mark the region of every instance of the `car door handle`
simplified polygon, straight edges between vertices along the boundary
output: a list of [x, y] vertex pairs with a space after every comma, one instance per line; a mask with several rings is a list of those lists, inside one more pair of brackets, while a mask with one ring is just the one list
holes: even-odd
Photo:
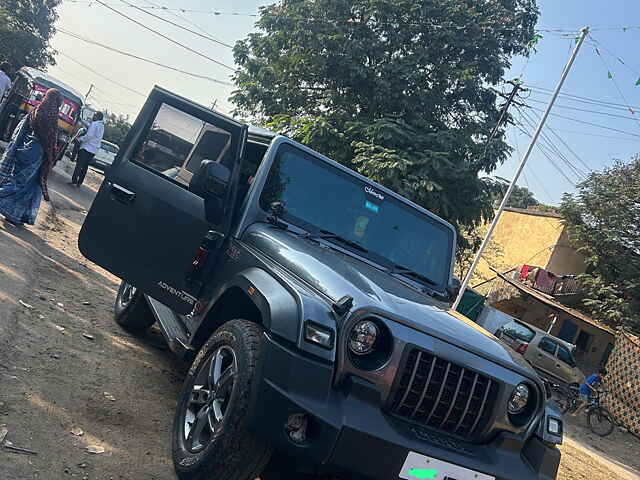
[[128, 204], [132, 203], [135, 199], [136, 195], [135, 193], [117, 184], [111, 184], [111, 194], [114, 199], [122, 203]]

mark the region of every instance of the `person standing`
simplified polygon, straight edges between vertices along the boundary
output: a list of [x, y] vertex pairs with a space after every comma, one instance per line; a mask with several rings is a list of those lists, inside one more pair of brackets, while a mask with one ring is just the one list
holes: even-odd
[[48, 178], [57, 154], [58, 114], [63, 101], [61, 93], [55, 89], [48, 89], [42, 103], [21, 121], [15, 130], [11, 141], [7, 147], [0, 163], [0, 212], [8, 223], [19, 227], [25, 223], [34, 225], [42, 198], [46, 201], [50, 200], [47, 185]]
[[93, 121], [89, 126], [85, 134], [78, 138], [80, 148], [76, 160], [76, 165], [72, 176], [72, 180], [70, 183], [80, 187], [84, 180], [89, 164], [99, 149], [103, 138], [104, 133], [103, 112], [96, 112], [93, 117]]
[[0, 104], [2, 101], [4, 96], [8, 94], [11, 87], [11, 80], [8, 75], [10, 71], [10, 66], [8, 62], [2, 62], [0, 65]]

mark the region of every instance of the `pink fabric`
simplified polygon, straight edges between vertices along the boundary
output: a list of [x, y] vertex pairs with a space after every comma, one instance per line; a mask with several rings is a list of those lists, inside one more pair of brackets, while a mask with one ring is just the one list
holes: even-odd
[[537, 272], [535, 284], [538, 289], [542, 291], [552, 293], [556, 283], [556, 276], [552, 273], [542, 269]]
[[528, 265], [524, 265], [521, 267], [520, 274], [520, 280], [525, 280], [527, 277], [529, 272], [530, 266]]

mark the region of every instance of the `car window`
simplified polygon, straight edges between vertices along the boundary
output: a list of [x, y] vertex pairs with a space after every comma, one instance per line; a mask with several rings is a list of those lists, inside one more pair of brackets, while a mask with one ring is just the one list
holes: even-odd
[[571, 367], [575, 367], [576, 365], [575, 359], [573, 357], [571, 353], [566, 347], [560, 346], [559, 346], [557, 354], [558, 359]]
[[111, 145], [105, 143], [101, 143], [101, 148], [105, 151], [109, 153], [117, 154], [118, 153], [118, 149], [115, 147]]
[[[149, 130], [137, 145], [132, 161], [165, 176], [169, 177], [168, 173], [173, 172], [174, 168], [182, 166], [195, 144], [202, 131], [208, 124], [201, 120], [166, 104], [162, 104]], [[184, 184], [185, 182], [176, 176], [176, 180]]]
[[540, 340], [539, 345], [538, 345], [540, 349], [552, 355], [554, 355], [557, 347], [558, 346], [556, 342], [551, 339], [547, 337], [545, 337]]
[[396, 199], [380, 192], [363, 181], [315, 157], [290, 146], [282, 146], [271, 169], [260, 199], [261, 207], [267, 211], [273, 201], [284, 202], [285, 218], [293, 223], [315, 232], [322, 230], [330, 231], [366, 249], [366, 254], [403, 266], [432, 280], [435, 285], [445, 285], [448, 279], [453, 245], [453, 234], [445, 225]]
[[512, 321], [502, 327], [502, 332], [510, 337], [520, 340], [524, 342], [530, 342], [535, 336], [535, 332], [531, 329], [525, 325], [518, 322]]

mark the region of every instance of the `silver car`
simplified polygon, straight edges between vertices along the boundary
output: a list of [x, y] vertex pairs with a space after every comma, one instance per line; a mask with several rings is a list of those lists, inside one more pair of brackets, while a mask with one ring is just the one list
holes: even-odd
[[582, 384], [585, 377], [578, 368], [573, 355], [576, 346], [553, 336], [538, 328], [523, 322], [514, 320], [504, 325], [496, 332], [496, 336], [501, 339], [509, 346], [524, 357], [542, 376], [563, 382], [567, 384], [576, 383]]

